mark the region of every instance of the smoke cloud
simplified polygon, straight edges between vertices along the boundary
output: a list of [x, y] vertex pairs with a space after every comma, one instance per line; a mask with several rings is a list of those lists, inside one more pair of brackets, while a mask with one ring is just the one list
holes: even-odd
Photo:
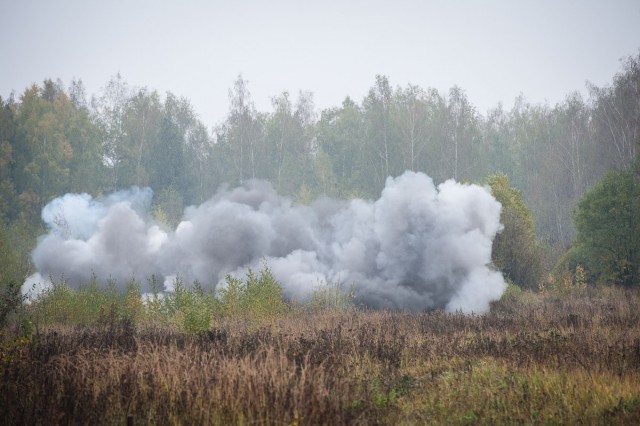
[[95, 199], [86, 194], [67, 194], [50, 202], [43, 210], [42, 216], [50, 232], [41, 237], [32, 255], [38, 273], [28, 279], [23, 288], [27, 289], [47, 276], [64, 277], [71, 286], [87, 283], [93, 273], [101, 280], [113, 279], [122, 286], [134, 276], [143, 283], [153, 274], [169, 280], [177, 275], [188, 283], [195, 280], [215, 286], [223, 284], [226, 274], [242, 275], [250, 268], [259, 269], [266, 262], [291, 299], [305, 301], [320, 282], [340, 282], [355, 289], [356, 302], [375, 308], [422, 310], [444, 308], [450, 311], [485, 313], [491, 301], [500, 298], [506, 286], [501, 274], [490, 267], [492, 239], [503, 228], [499, 221], [501, 206], [484, 187], [447, 181], [435, 187], [431, 178], [421, 173], [407, 172], [396, 178], [388, 178], [380, 197], [377, 201], [319, 199], [309, 206], [298, 205], [277, 194], [268, 182], [253, 181], [242, 187], [220, 191], [206, 203], [185, 209], [183, 221], [173, 230], [162, 229], [149, 214], [152, 197], [152, 190], [135, 188]]

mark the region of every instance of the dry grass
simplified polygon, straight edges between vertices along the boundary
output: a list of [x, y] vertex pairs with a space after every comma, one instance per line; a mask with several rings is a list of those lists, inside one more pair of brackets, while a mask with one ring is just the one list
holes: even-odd
[[562, 296], [520, 293], [495, 304], [488, 315], [472, 316], [434, 312], [416, 314], [350, 310], [292, 314], [257, 326], [241, 321], [219, 321], [208, 332], [192, 335], [146, 325], [139, 327], [124, 318], [84, 328], [53, 326], [24, 341], [11, 340], [8, 334], [3, 335], [0, 392], [0, 418], [11, 424], [243, 424], [551, 424], [637, 424], [640, 419], [640, 292], [631, 290], [609, 289]]

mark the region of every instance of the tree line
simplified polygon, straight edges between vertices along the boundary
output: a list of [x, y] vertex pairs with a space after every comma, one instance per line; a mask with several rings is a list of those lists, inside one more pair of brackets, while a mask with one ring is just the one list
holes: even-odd
[[400, 175], [404, 170], [424, 171], [438, 183], [450, 178], [461, 181], [493, 183], [511, 185], [530, 211], [521, 215], [547, 257], [547, 270], [577, 237], [573, 214], [579, 200], [608, 172], [629, 170], [637, 157], [640, 140], [640, 54], [623, 59], [621, 69], [607, 86], [588, 85], [588, 97], [573, 92], [556, 105], [530, 103], [521, 95], [510, 110], [500, 105], [481, 115], [460, 87], [454, 87], [445, 93], [416, 86], [394, 87], [387, 76], [377, 76], [367, 95], [359, 101], [347, 97], [340, 105], [317, 112], [310, 92], [300, 92], [295, 99], [287, 91], [272, 97], [272, 111], [257, 111], [252, 100], [248, 82], [239, 76], [229, 91], [229, 110], [223, 123], [210, 130], [201, 122], [188, 99], [146, 88], [132, 87], [119, 75], [112, 77], [101, 92], [89, 99], [81, 80], [75, 80], [67, 87], [60, 81], [46, 80], [0, 102], [0, 215], [6, 240], [19, 241], [18, 235], [38, 233], [41, 209], [49, 200], [68, 192], [86, 192], [96, 195], [136, 185], [154, 189], [154, 212], [168, 224], [176, 225], [186, 205], [199, 203], [211, 197], [221, 185], [235, 186], [253, 178], [269, 180], [279, 192], [304, 203], [322, 194], [342, 198], [357, 197], [377, 198], [387, 176]]

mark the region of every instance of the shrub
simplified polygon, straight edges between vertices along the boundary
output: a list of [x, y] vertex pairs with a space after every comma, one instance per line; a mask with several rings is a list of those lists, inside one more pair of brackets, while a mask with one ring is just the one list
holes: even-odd
[[588, 274], [596, 282], [630, 285], [638, 283], [640, 279], [640, 181], [632, 170], [609, 172], [603, 179], [583, 196], [574, 215], [577, 232], [576, 245], [569, 256], [582, 258]]
[[556, 267], [552, 273], [548, 276], [547, 280], [540, 285], [540, 290], [543, 292], [562, 296], [566, 296], [577, 293], [583, 292], [587, 286], [587, 282], [585, 270], [583, 266], [578, 264], [572, 269], [569, 268], [567, 264], [563, 264], [559, 267]]
[[276, 280], [268, 266], [265, 264], [257, 277], [250, 268], [248, 272], [246, 280], [246, 293], [243, 302], [243, 306], [248, 316], [256, 320], [272, 319], [285, 313], [287, 309], [284, 299], [284, 294], [281, 284]]
[[246, 286], [243, 280], [234, 277], [230, 275], [226, 275], [225, 282], [226, 286], [218, 290], [218, 299], [219, 311], [223, 317], [238, 318], [242, 315], [243, 310], [242, 305], [242, 300], [246, 291]]
[[222, 316], [231, 318], [248, 320], [256, 322], [277, 318], [287, 311], [287, 306], [284, 301], [284, 296], [282, 286], [275, 278], [266, 263], [257, 276], [252, 269], [248, 270], [245, 280], [228, 275], [225, 280], [226, 285], [218, 290], [218, 310]]
[[[112, 321], [111, 317], [115, 315], [120, 319], [126, 317], [132, 320], [140, 316], [139, 303], [133, 301], [140, 298], [138, 286], [134, 279], [127, 284], [128, 290], [126, 294], [119, 294], [115, 281], [108, 281], [106, 287], [101, 288], [95, 275], [93, 275], [89, 283], [74, 289], [70, 288], [64, 277], [57, 280], [51, 279], [53, 285], [35, 298], [31, 306], [30, 311], [37, 324], [47, 325], [52, 324], [65, 324], [82, 326], [95, 324], [99, 322]], [[130, 312], [129, 307], [134, 310]]]
[[187, 288], [180, 277], [174, 278], [174, 292], [158, 294], [155, 277], [151, 277], [151, 281], [153, 293], [146, 301], [147, 315], [154, 322], [160, 322], [174, 327], [180, 331], [193, 334], [204, 332], [210, 329], [214, 307], [214, 299], [212, 292], [205, 292], [200, 283], [196, 281], [191, 288]]

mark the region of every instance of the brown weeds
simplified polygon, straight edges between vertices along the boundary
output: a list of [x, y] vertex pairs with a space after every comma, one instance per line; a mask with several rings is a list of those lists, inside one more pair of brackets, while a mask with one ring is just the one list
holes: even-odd
[[291, 314], [259, 325], [238, 321], [218, 321], [213, 329], [194, 335], [148, 325], [140, 327], [123, 317], [85, 328], [57, 326], [35, 333], [29, 341], [16, 341], [6, 333], [2, 335], [2, 363], [0, 367], [0, 418], [9, 424], [236, 424], [354, 424], [425, 423], [429, 424], [502, 423], [636, 423], [640, 416], [640, 295], [636, 290], [586, 290], [570, 296], [523, 294], [495, 304], [489, 314], [478, 316], [440, 312], [412, 313], [349, 310]]

